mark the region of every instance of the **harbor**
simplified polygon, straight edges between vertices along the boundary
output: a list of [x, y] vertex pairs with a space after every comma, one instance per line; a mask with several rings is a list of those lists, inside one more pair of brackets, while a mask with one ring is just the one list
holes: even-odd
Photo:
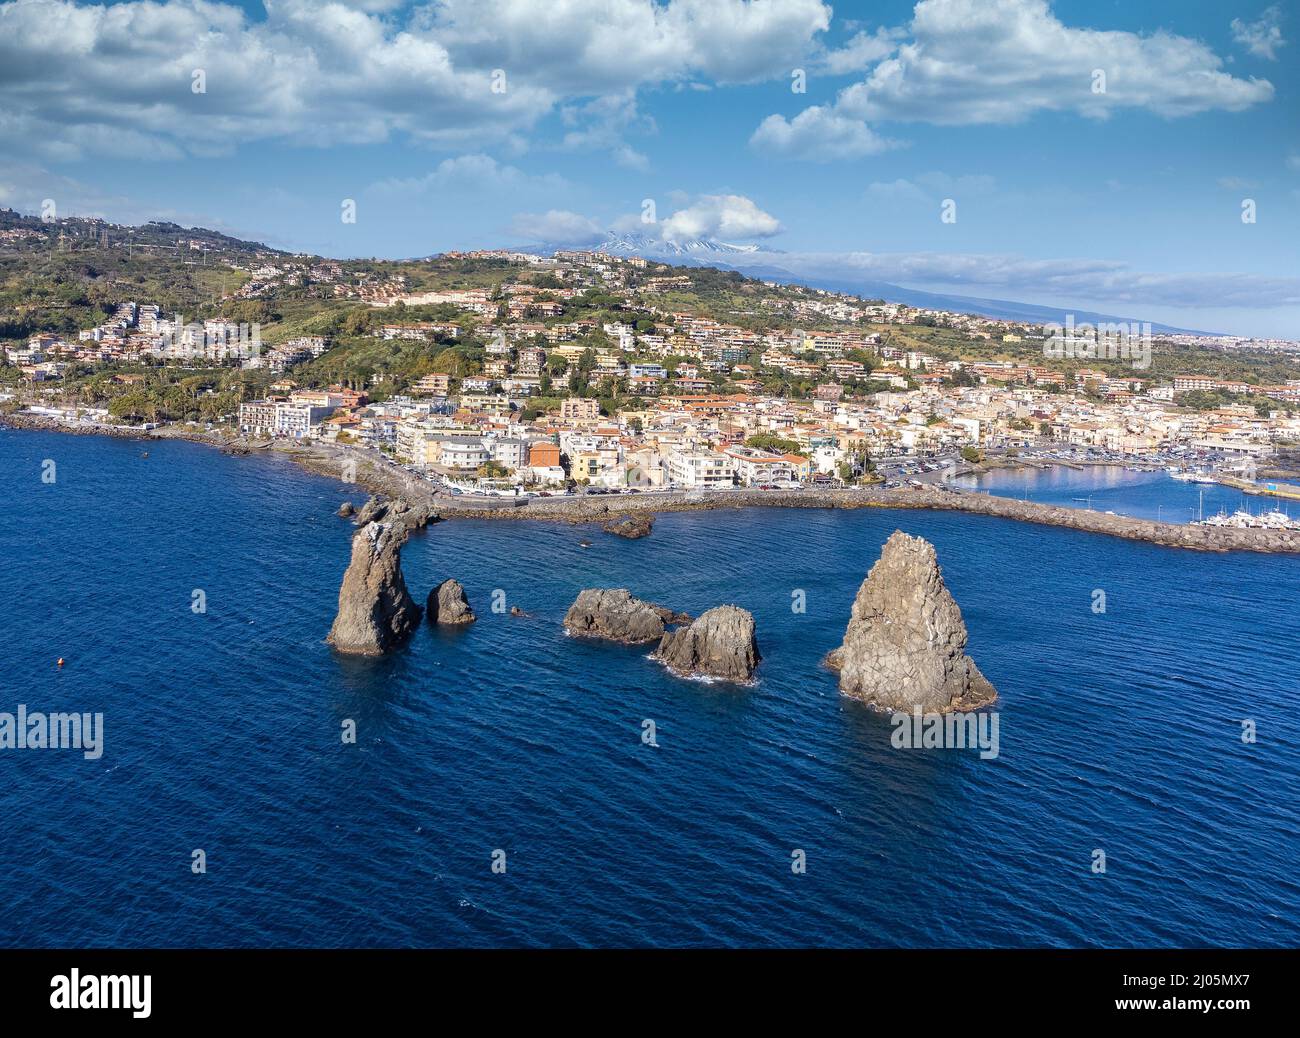
[[[1078, 467], [1060, 466], [1003, 470], [957, 479], [953, 484], [963, 489], [1000, 497], [1166, 523], [1211, 526], [1231, 529], [1300, 530], [1300, 508], [1291, 507], [1290, 501], [1300, 504], [1300, 487], [1274, 480], [1256, 482], [1245, 477], [1251, 473], [1213, 466], [1139, 466], [1115, 464]], [[1275, 499], [1263, 508], [1251, 507], [1251, 499], [1261, 497]]]

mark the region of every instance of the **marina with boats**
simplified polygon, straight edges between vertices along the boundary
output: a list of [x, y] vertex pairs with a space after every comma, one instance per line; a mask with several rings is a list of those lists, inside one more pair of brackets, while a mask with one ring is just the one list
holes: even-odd
[[1158, 521], [1232, 529], [1300, 531], [1300, 486], [1289, 482], [1256, 480], [1251, 466], [1232, 458], [1169, 459], [1159, 465], [1139, 465], [1129, 462], [998, 470], [954, 481], [957, 488], [1066, 507]]
[[1300, 521], [1292, 518], [1284, 512], [1275, 508], [1266, 512], [1254, 513], [1241, 509], [1231, 514], [1220, 513], [1199, 521], [1198, 525], [1246, 529], [1300, 530]]

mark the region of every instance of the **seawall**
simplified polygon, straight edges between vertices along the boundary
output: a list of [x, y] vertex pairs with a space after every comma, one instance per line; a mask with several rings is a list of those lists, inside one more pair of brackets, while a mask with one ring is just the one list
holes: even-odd
[[[177, 426], [133, 434], [98, 429], [100, 435], [135, 435], [141, 439], [183, 439], [215, 446], [235, 454], [274, 453], [286, 456], [313, 472], [359, 486], [369, 492], [434, 505], [442, 518], [529, 520], [578, 523], [597, 522], [619, 515], [640, 512], [701, 511], [748, 507], [814, 508], [908, 508], [959, 511], [1065, 528], [1170, 547], [1213, 552], [1243, 551], [1300, 554], [1300, 531], [1249, 529], [1173, 524], [968, 492], [907, 488], [887, 490], [879, 487], [785, 491], [736, 490], [705, 492], [663, 492], [620, 495], [567, 495], [523, 499], [459, 496], [439, 493], [434, 485], [363, 449], [316, 442], [260, 441]], [[14, 427], [94, 434], [97, 430], [19, 415], [7, 415], [0, 422]]]

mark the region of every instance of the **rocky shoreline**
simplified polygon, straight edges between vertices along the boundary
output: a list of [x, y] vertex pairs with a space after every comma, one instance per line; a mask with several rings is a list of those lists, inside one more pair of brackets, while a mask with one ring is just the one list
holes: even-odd
[[1173, 524], [974, 493], [912, 488], [807, 489], [796, 491], [737, 490], [721, 492], [657, 493], [517, 499], [460, 497], [438, 493], [435, 487], [362, 449], [315, 442], [261, 441], [175, 426], [140, 432], [113, 429], [72, 427], [53, 420], [15, 414], [0, 416], [0, 425], [90, 435], [108, 435], [145, 440], [180, 439], [214, 446], [234, 454], [268, 453], [287, 457], [309, 470], [378, 495], [397, 497], [428, 508], [440, 518], [502, 519], [605, 524], [624, 516], [680, 511], [702, 511], [749, 507], [812, 508], [889, 508], [957, 511], [1064, 528], [1175, 548], [1213, 552], [1300, 553], [1300, 531], [1229, 528]]

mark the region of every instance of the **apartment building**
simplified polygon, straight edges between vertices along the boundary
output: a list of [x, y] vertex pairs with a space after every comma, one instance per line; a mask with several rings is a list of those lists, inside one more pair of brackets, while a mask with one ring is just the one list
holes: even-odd
[[729, 460], [734, 473], [741, 484], [747, 486], [758, 486], [768, 484], [784, 484], [797, 482], [799, 478], [798, 472], [790, 457], [783, 454], [765, 451], [753, 447], [737, 446], [726, 449], [723, 453]]
[[561, 420], [568, 421], [582, 421], [595, 420], [600, 417], [599, 402], [593, 398], [581, 398], [569, 397], [561, 402], [560, 413]]
[[734, 485], [733, 466], [730, 458], [726, 455], [710, 451], [671, 450], [664, 456], [665, 480], [673, 486], [688, 488], [705, 488], [728, 487]]

